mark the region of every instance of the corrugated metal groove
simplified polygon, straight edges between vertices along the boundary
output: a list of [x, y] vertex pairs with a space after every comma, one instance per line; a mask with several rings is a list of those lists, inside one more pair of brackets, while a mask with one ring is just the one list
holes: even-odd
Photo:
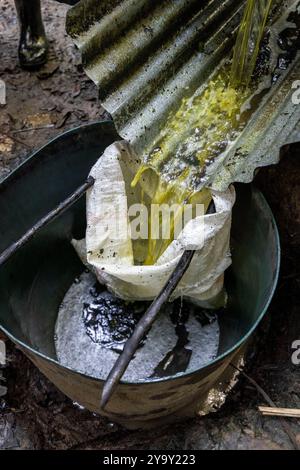
[[127, 32], [135, 26], [143, 18], [147, 16], [154, 6], [160, 3], [160, 0], [154, 0], [152, 5], [150, 5], [148, 0], [126, 0], [113, 10], [99, 19], [90, 29], [84, 41], [80, 41], [79, 46], [83, 55], [86, 57], [86, 64], [96, 59], [100, 52], [110, 49], [113, 43], [119, 39], [117, 38], [126, 36]]
[[[246, 0], [159, 0], [83, 0], [68, 12], [67, 30], [81, 50], [87, 74], [98, 86], [104, 108], [111, 114], [121, 137], [128, 140], [144, 161], [157, 141], [170, 113], [177, 111], [183, 97], [189, 97], [202, 91], [209, 78], [230, 55], [236, 31]], [[291, 101], [292, 79], [299, 74], [299, 53], [288, 71], [278, 68], [280, 77], [276, 86], [267, 90], [264, 99], [235, 143], [212, 164], [208, 166], [202, 183], [221, 189], [234, 180], [249, 181], [255, 168], [277, 160], [279, 147], [299, 134], [300, 106], [295, 106]], [[286, 20], [286, 9], [297, 11], [298, 0], [274, 1], [279, 8], [274, 19], [278, 28], [290, 27]], [[278, 47], [272, 35], [272, 49]], [[281, 52], [280, 47], [271, 60]], [[194, 167], [190, 175], [198, 171]]]
[[[121, 134], [125, 138], [134, 143], [137, 152], [145, 156], [152, 145], [147, 146], [147, 142], [151, 141], [161, 129], [161, 124], [168, 116], [171, 112], [176, 110], [178, 104], [187, 93], [191, 95], [197, 88], [201, 87], [215, 70], [216, 63], [220, 63], [224, 59], [231, 48], [233, 43], [232, 35], [228, 35], [228, 31], [236, 28], [239, 22], [239, 16], [233, 14], [228, 20], [216, 33], [210, 41], [209, 46], [214, 52], [209, 54], [193, 49], [193, 53], [176, 72], [165, 78], [165, 83], [160, 86], [151, 87], [150, 93], [145, 92], [141, 101], [136, 104], [135, 112], [127, 112], [127, 108], [122, 104], [116, 112], [111, 101], [106, 100], [102, 103], [112, 115]], [[147, 69], [146, 80], [150, 77]], [[137, 81], [133, 80], [134, 86], [134, 91]], [[164, 101], [160, 100], [162, 95], [164, 95]]]
[[131, 71], [133, 67], [143, 62], [147, 56], [164, 42], [167, 37], [174, 32], [183, 21], [188, 21], [190, 15], [194, 13], [198, 0], [177, 0], [174, 2], [163, 2], [150, 12], [148, 16], [131, 26], [125, 35], [119, 36], [116, 41], [112, 42], [111, 46], [105, 50], [105, 54], [97, 56], [87, 67], [87, 72], [93, 74], [95, 70], [97, 75], [101, 75], [101, 93], [108, 93], [121, 76]]
[[[117, 118], [119, 125], [122, 125], [122, 118], [119, 114], [125, 111], [124, 121], [126, 115], [137, 115], [144, 101], [146, 96], [150, 95], [152, 89], [156, 90], [160, 87], [165, 85], [168, 81], [188, 60], [192, 56], [207, 47], [215, 49], [217, 43], [225, 39], [226, 33], [223, 33], [220, 39], [220, 30], [216, 30], [216, 34], [204, 47], [204, 42], [210, 31], [209, 30], [216, 21], [216, 19], [220, 20], [220, 13], [215, 9], [220, 0], [214, 1], [210, 2], [210, 11], [206, 11], [206, 16], [203, 21], [203, 16], [198, 15], [194, 17], [188, 26], [181, 30], [176, 37], [171, 37], [165, 45], [163, 50], [155, 51], [142, 66], [138, 68], [128, 77], [127, 81], [123, 81], [118, 88], [116, 92], [111, 93], [104, 103], [111, 113], [118, 114]], [[231, 1], [227, 4], [236, 4], [236, 1]], [[235, 17], [235, 22], [237, 25], [237, 20]]]

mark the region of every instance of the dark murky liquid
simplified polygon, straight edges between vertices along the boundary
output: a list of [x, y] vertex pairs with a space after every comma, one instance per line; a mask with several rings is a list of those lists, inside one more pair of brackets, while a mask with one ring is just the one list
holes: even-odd
[[[95, 277], [90, 273], [84, 273], [73, 284], [67, 293], [59, 311], [55, 332], [55, 343], [58, 359], [65, 365], [92, 376], [105, 378], [121, 352], [127, 339], [131, 336], [139, 320], [147, 309], [151, 302], [127, 302], [116, 297], [97, 283]], [[201, 309], [181, 299], [165, 305], [147, 335], [141, 343], [124, 376], [126, 380], [137, 380], [171, 376], [177, 373], [195, 369], [215, 358], [217, 353], [219, 341], [219, 328], [217, 318], [222, 313]]]
[[[132, 334], [137, 324], [149, 306], [151, 302], [126, 302], [110, 293], [100, 284], [96, 283], [90, 290], [93, 301], [83, 303], [83, 321], [85, 328], [87, 334], [94, 343], [98, 343], [103, 347], [121, 353], [126, 342]], [[178, 299], [164, 308], [165, 312], [169, 317], [173, 325], [177, 339], [175, 346], [170, 350], [154, 369], [150, 377], [163, 377], [186, 371], [193, 351], [188, 347], [189, 343], [189, 332], [186, 325], [190, 315], [194, 316], [202, 327], [210, 324], [217, 320], [217, 312], [213, 312], [205, 309], [198, 308], [182, 299]], [[142, 347], [147, 337], [145, 337], [138, 347]]]
[[93, 342], [100, 344], [104, 347], [112, 349], [117, 352], [121, 352], [126, 341], [132, 334], [138, 322], [148, 305], [146, 302], [138, 302], [132, 303], [121, 300], [102, 288], [104, 287], [97, 283], [90, 291], [94, 301], [88, 303], [84, 303], [83, 308], [83, 321], [88, 335]]

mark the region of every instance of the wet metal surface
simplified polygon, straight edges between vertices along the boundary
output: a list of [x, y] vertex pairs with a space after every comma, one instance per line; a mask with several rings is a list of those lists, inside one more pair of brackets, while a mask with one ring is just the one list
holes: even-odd
[[[290, 449], [291, 445], [287, 436], [279, 426], [274, 426], [274, 418], [259, 418], [257, 408], [262, 399], [252, 389], [241, 384], [234, 392], [221, 412], [163, 428], [159, 426], [149, 431], [129, 432], [108, 424], [104, 418], [71, 406], [72, 402], [44, 377], [40, 371], [16, 348], [7, 341], [8, 353], [7, 367], [3, 371], [8, 389], [8, 395], [5, 408], [0, 398], [0, 449], [108, 449], [151, 449], [182, 450], [183, 441], [188, 449]], [[267, 337], [266, 332], [261, 342], [260, 355], [251, 361], [252, 368], [248, 373], [282, 406], [299, 407], [300, 393], [299, 369], [290, 362], [290, 346], [295, 339], [295, 333], [300, 328], [299, 305], [299, 277], [297, 252], [300, 248], [299, 227], [298, 212], [300, 201], [296, 194], [291, 199], [291, 189], [299, 185], [300, 177], [298, 153], [284, 160], [280, 165], [261, 172], [261, 187], [272, 204], [277, 220], [280, 224], [283, 247], [282, 285], [272, 306], [272, 326]], [[5, 7], [3, 22], [3, 59], [0, 66], [4, 78], [11, 93], [6, 109], [20, 124], [24, 114], [40, 112], [41, 101], [46, 106], [59, 99], [67, 105], [71, 82], [74, 86], [84, 79], [73, 62], [69, 62], [73, 48], [64, 35], [65, 6], [49, 0], [41, 2], [48, 34], [60, 56], [63, 70], [57, 72], [61, 76], [60, 87], [64, 94], [56, 96], [57, 84], [56, 74], [47, 79], [47, 86], [51, 89], [48, 93], [35, 84], [36, 76], [20, 70], [17, 64], [17, 26], [13, 0], [2, 0]], [[82, 106], [91, 120], [99, 113], [96, 108], [91, 112], [91, 97], [96, 94], [91, 81], [74, 101], [72, 117], [62, 129], [81, 124], [75, 113]], [[41, 132], [27, 132], [25, 142], [33, 148], [44, 144], [60, 131], [52, 127]], [[15, 145], [11, 160], [2, 161], [1, 176], [3, 176], [24, 157], [23, 147]], [[300, 440], [299, 427], [295, 421], [290, 421], [292, 425]], [[20, 102], [27, 105], [20, 107]]]
[[[106, 110], [111, 113], [121, 136], [131, 142], [137, 153], [145, 159], [154, 147], [168, 116], [176, 111], [183, 97], [191, 96], [201, 91], [223, 59], [230, 58], [236, 30], [239, 24], [245, 1], [227, 0], [222, 2], [214, 0], [200, 2], [195, 0], [157, 1], [143, 0], [105, 1], [85, 0], [70, 10], [67, 19], [67, 30], [81, 51], [86, 73], [99, 87], [100, 97]], [[273, 16], [274, 26], [264, 49], [265, 57], [269, 52], [268, 63], [273, 72], [269, 77], [269, 83], [264, 83], [264, 96], [245, 129], [230, 147], [224, 152], [207, 168], [201, 184], [224, 190], [231, 181], [251, 182], [255, 168], [278, 161], [280, 147], [299, 138], [300, 107], [293, 103], [294, 83], [299, 76], [299, 50], [292, 58], [289, 51], [291, 34], [299, 36], [299, 30], [295, 26], [295, 12], [293, 18], [286, 13], [290, 10], [299, 13], [299, 1], [289, 0], [280, 3]], [[270, 88], [272, 75], [274, 85]], [[289, 53], [289, 65], [286, 60]]]

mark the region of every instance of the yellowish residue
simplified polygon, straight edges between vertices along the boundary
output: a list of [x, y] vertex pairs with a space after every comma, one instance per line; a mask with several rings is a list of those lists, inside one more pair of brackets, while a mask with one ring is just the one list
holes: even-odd
[[[223, 152], [245, 127], [247, 120], [247, 113], [242, 113], [240, 109], [253, 92], [249, 83], [256, 61], [259, 50], [259, 46], [272, 0], [248, 0], [238, 35], [231, 69], [227, 65], [223, 65], [217, 73], [208, 83], [204, 90], [192, 97], [183, 99], [177, 111], [169, 116], [158, 138], [149, 154], [146, 164], [141, 165], [132, 182], [132, 186], [138, 184], [141, 177], [147, 169], [152, 168], [160, 177], [151, 204], [179, 204], [180, 208], [177, 213], [173, 215], [170, 238], [166, 240], [149, 238], [148, 251], [145, 261], [147, 265], [154, 264], [162, 254], [174, 238], [174, 227], [177, 217], [181, 217], [184, 204], [196, 201], [203, 204], [207, 208], [211, 200], [211, 193], [209, 189], [195, 190], [189, 180], [192, 165], [197, 165], [199, 176], [215, 158]], [[151, 217], [149, 217], [149, 231], [151, 235]], [[164, 221], [160, 218], [159, 223], [162, 230]], [[172, 172], [173, 178], [169, 177]]]
[[244, 12], [237, 38], [234, 50], [231, 71], [231, 82], [232, 86], [249, 85], [255, 66], [259, 50], [260, 44], [273, 0], [248, 0]]

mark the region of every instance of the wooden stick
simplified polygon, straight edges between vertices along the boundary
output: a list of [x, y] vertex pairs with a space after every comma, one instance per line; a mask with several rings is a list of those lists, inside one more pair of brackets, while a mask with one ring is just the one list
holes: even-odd
[[[272, 408], [276, 408], [276, 404], [273, 401], [261, 386], [252, 378], [242, 370], [234, 365], [235, 364], [230, 363], [230, 366], [234, 368], [236, 370], [250, 382], [263, 397], [266, 401]], [[289, 437], [293, 445], [296, 450], [300, 450], [300, 446], [296, 437], [291, 427], [289, 422], [283, 417], [279, 417], [282, 427], [286, 433]]]
[[121, 354], [118, 358], [110, 372], [107, 378], [103, 388], [101, 400], [101, 408], [104, 409], [130, 362], [140, 342], [151, 327], [162, 307], [168, 300], [170, 296], [177, 286], [189, 265], [195, 252], [194, 250], [187, 250], [182, 255], [175, 269], [162, 290], [154, 300], [138, 323], [131, 337], [127, 341]]
[[[196, 250], [186, 250], [181, 257], [176, 267], [164, 287], [152, 303], [138, 323], [132, 335], [127, 341], [121, 354], [116, 361], [107, 378], [103, 388], [100, 405], [103, 410], [107, 404], [136, 351], [140, 342], [148, 331], [157, 317], [162, 307], [168, 300], [182, 278], [189, 266]], [[214, 203], [212, 199], [206, 214], [214, 213], [215, 209]]]
[[20, 129], [14, 130], [10, 132], [13, 134], [22, 133], [27, 132], [39, 130], [52, 128], [55, 127], [54, 124], [51, 124], [47, 125], [35, 127], [32, 127]]
[[300, 418], [300, 409], [270, 407], [263, 406], [259, 406], [258, 408], [261, 413], [265, 416], [276, 416], [283, 417]]
[[4, 250], [0, 256], [0, 265], [4, 264], [11, 256], [23, 246], [31, 239], [45, 226], [52, 221], [58, 216], [75, 203], [94, 183], [94, 180], [90, 175], [85, 182], [79, 187], [67, 198], [41, 219], [32, 227], [18, 240], [11, 245], [5, 250]]
[[[161, 308], [168, 300], [172, 293], [175, 289], [189, 266], [195, 252], [194, 250], [186, 250], [180, 259], [177, 266], [160, 293], [152, 303], [138, 323], [133, 334], [126, 343], [124, 349], [112, 369], [107, 379], [103, 389], [101, 400], [101, 408], [105, 407], [120, 379], [127, 368], [141, 340], [150, 328], [157, 316]], [[42, 228], [75, 203], [94, 183], [94, 180], [90, 175], [85, 182], [74, 192], [54, 209], [41, 219], [32, 227], [18, 240], [6, 249], [0, 256], [0, 265], [4, 264], [7, 260], [39, 232]], [[207, 211], [207, 215], [215, 210], [213, 200], [212, 200]]]

